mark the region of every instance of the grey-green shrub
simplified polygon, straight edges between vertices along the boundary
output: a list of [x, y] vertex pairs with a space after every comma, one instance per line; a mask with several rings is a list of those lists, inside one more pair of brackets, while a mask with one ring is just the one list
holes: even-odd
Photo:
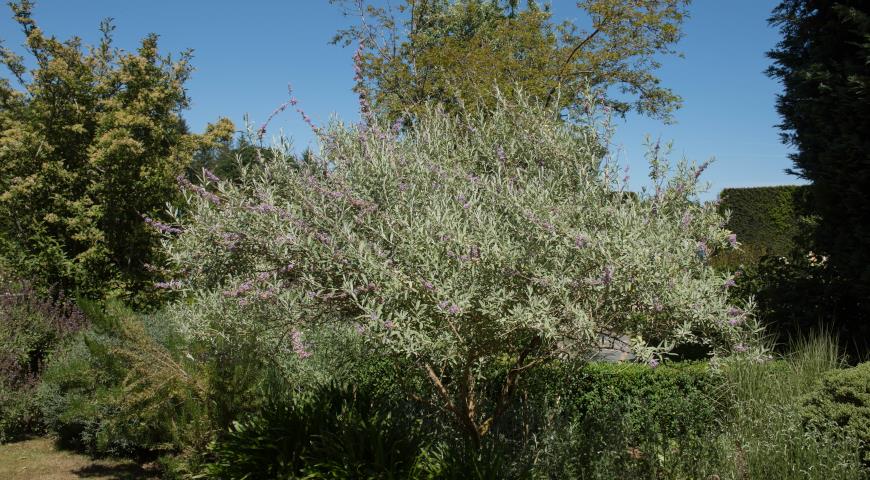
[[[304, 359], [318, 348], [306, 343], [305, 329], [314, 324], [336, 322], [357, 329], [389, 354], [408, 357], [431, 380], [431, 401], [443, 406], [466, 436], [478, 441], [509, 405], [522, 373], [558, 357], [580, 357], [596, 346], [600, 333], [628, 335], [639, 358], [652, 364], [675, 343], [696, 342], [708, 345], [716, 355], [758, 354], [752, 344], [756, 329], [749, 309], [728, 304], [726, 292], [733, 279], [714, 271], [706, 262], [712, 251], [734, 245], [715, 208], [696, 202], [697, 179], [703, 168], [680, 164], [672, 176], [666, 160], [657, 150], [651, 153], [653, 192], [637, 196], [626, 195], [603, 146], [607, 141], [595, 129], [568, 124], [529, 101], [501, 101], [496, 111], [448, 115], [434, 106], [408, 126], [394, 129], [373, 119], [361, 126], [332, 125], [319, 133], [323, 151], [302, 163], [282, 151], [243, 171], [238, 183], [222, 182], [206, 171], [201, 185], [186, 184], [189, 205], [172, 226], [163, 225], [175, 278], [161, 285], [186, 295], [172, 307], [190, 336], [204, 342], [220, 340], [259, 349], [264, 357], [295, 355]], [[507, 360], [509, 364], [502, 388], [488, 394], [478, 388], [490, 365]]]

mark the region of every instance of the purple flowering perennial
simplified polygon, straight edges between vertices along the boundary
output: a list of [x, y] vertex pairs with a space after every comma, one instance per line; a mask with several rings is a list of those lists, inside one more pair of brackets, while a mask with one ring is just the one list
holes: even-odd
[[611, 266], [605, 266], [600, 279], [602, 284], [607, 285], [611, 283], [613, 278], [613, 270]]
[[693, 220], [693, 216], [689, 211], [685, 212], [681, 220], [681, 227], [683, 228], [687, 228]]
[[178, 234], [183, 232], [183, 230], [179, 228], [168, 225], [143, 215], [143, 219], [147, 224], [164, 234]]
[[192, 184], [184, 175], [179, 175], [176, 179], [181, 187], [190, 191], [192, 191], [201, 197], [216, 205], [220, 205], [221, 202], [218, 196], [201, 186]]
[[154, 285], [155, 287], [160, 289], [175, 290], [181, 289], [183, 285], [181, 281], [175, 280], [171, 280], [167, 282], [156, 282]]
[[438, 308], [441, 310], [451, 315], [459, 315], [462, 311], [460, 307], [456, 303], [445, 300], [438, 303]]
[[727, 240], [732, 248], [736, 248], [737, 246], [737, 235], [734, 233], [727, 235]]
[[304, 360], [312, 355], [305, 344], [302, 339], [302, 333], [298, 331], [293, 331], [291, 334], [291, 346], [293, 351], [299, 358]]
[[702, 240], [697, 243], [697, 254], [698, 258], [702, 261], [706, 260], [709, 255], [709, 249], [707, 245], [706, 241]]
[[507, 160], [507, 158], [504, 150], [502, 146], [500, 144], [496, 149], [496, 155], [500, 163], [505, 164]]
[[203, 168], [203, 174], [206, 179], [213, 182], [217, 183], [221, 181], [222, 180], [213, 173], [213, 172], [206, 168]]

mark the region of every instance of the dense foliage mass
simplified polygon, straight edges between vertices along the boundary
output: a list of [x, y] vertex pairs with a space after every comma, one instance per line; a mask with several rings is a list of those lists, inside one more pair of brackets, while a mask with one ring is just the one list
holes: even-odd
[[811, 204], [809, 197], [809, 186], [786, 186], [739, 188], [727, 188], [722, 190], [719, 197], [721, 210], [728, 213], [727, 228], [736, 234], [741, 243], [742, 260], [751, 262], [765, 255], [771, 255], [779, 257], [788, 256], [796, 251], [806, 249], [805, 232], [812, 227]]
[[870, 465], [870, 363], [866, 362], [852, 368], [829, 372], [821, 380], [820, 385], [803, 399], [803, 410], [802, 415], [805, 426], [825, 432], [829, 435], [845, 437], [847, 441], [854, 442], [860, 449], [864, 465]]
[[689, 0], [661, 0], [638, 2], [591, 0], [576, 2], [585, 21], [554, 23], [548, 6], [532, 0], [523, 8], [518, 1], [448, 0], [407, 0], [384, 8], [379, 4], [333, 0], [344, 7], [345, 14], [360, 15], [361, 24], [338, 32], [334, 41], [343, 44], [362, 42], [360, 75], [374, 93], [373, 104], [392, 121], [408, 111], [419, 113], [429, 101], [438, 101], [449, 111], [457, 111], [464, 107], [493, 109], [497, 102], [494, 87], [512, 95], [518, 88], [542, 102], [575, 116], [596, 106], [588, 100], [590, 94], [601, 97], [606, 105], [623, 114], [630, 110], [667, 119], [682, 99], [661, 85], [655, 74], [660, 65], [658, 55], [675, 53], [673, 48], [682, 35], [681, 28]]
[[[501, 102], [494, 112], [451, 115], [432, 107], [402, 133], [378, 122], [354, 127], [334, 125], [321, 135], [325, 146], [320, 157], [301, 163], [280, 154], [245, 173], [238, 185], [217, 181], [208, 173], [188, 197], [190, 205], [173, 226], [166, 226], [168, 253], [178, 276], [165, 284], [193, 296], [197, 302], [179, 302], [175, 308], [192, 336], [218, 336], [268, 351], [293, 348], [301, 358], [317, 351], [305, 343], [304, 329], [325, 321], [352, 327], [393, 354], [411, 359], [430, 379], [441, 404], [472, 439], [482, 437], [505, 409], [523, 372], [552, 358], [584, 356], [603, 335], [627, 335], [638, 357], [653, 364], [676, 343], [696, 342], [706, 345], [717, 355], [749, 351], [755, 330], [751, 315], [740, 306], [728, 304], [726, 292], [734, 280], [706, 264], [713, 250], [736, 245], [714, 208], [691, 201], [700, 170], [683, 165], [669, 178], [666, 160], [653, 153], [652, 177], [658, 188], [648, 199], [623, 195], [613, 167], [604, 160], [601, 139], [594, 130], [567, 125], [534, 104]], [[499, 394], [486, 394], [475, 387], [490, 364], [506, 361], [512, 364]]]
[[870, 228], [865, 218], [870, 205], [867, 193], [870, 189], [870, 44], [870, 5], [862, 0], [821, 1], [813, 0], [785, 0], [775, 9], [769, 22], [779, 27], [783, 37], [777, 48], [769, 53], [774, 63], [767, 73], [783, 82], [784, 92], [778, 97], [777, 108], [782, 118], [783, 139], [798, 150], [792, 155], [795, 173], [812, 182], [811, 189], [820, 219], [819, 227], [815, 232], [815, 251], [828, 256], [834, 275], [841, 277], [840, 287], [852, 307], [850, 336], [866, 336], [870, 307]]
[[110, 293], [142, 297], [151, 289], [147, 264], [155, 259], [156, 236], [142, 217], [159, 218], [166, 202], [176, 194], [175, 176], [184, 170], [194, 151], [215, 139], [232, 136], [233, 125], [224, 119], [203, 136], [189, 134], [180, 113], [190, 103], [183, 86], [191, 72], [188, 52], [175, 61], [158, 53], [157, 35], [146, 36], [137, 52], [122, 52], [112, 46], [112, 25], [103, 23], [101, 43], [85, 50], [77, 37], [63, 42], [39, 30], [32, 17], [30, 0], [11, 4], [16, 20], [24, 32], [26, 50], [34, 67], [29, 69], [26, 60], [3, 46], [2, 61], [12, 76], [0, 79], [0, 254], [16, 269], [42, 283], [97, 297]]
[[41, 380], [44, 367], [55, 347], [67, 337], [84, 328], [88, 322], [72, 300], [61, 296], [55, 299], [44, 297], [27, 282], [17, 279], [0, 268], [0, 442], [5, 442], [30, 433], [41, 431], [42, 426], [40, 409], [33, 395]]

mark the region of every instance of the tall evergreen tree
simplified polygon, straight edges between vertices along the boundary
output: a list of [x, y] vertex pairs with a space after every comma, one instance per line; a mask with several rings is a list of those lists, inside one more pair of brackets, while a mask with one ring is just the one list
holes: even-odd
[[789, 171], [811, 182], [820, 222], [815, 237], [814, 249], [828, 256], [832, 273], [842, 280], [842, 290], [853, 310], [846, 317], [867, 319], [870, 312], [870, 223], [867, 218], [870, 207], [870, 4], [865, 0], [784, 0], [773, 12], [770, 23], [780, 28], [782, 40], [769, 55], [774, 61], [767, 74], [782, 81], [784, 91], [777, 99], [777, 108], [782, 120], [783, 140], [797, 149], [792, 157], [795, 167]]

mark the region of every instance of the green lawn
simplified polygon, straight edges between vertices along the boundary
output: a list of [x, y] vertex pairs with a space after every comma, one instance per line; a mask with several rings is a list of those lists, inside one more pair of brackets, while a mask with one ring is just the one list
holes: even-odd
[[106, 459], [95, 460], [83, 455], [57, 449], [51, 439], [39, 438], [8, 444], [0, 445], [0, 480], [65, 480], [86, 478], [97, 480], [139, 480], [160, 478], [153, 472], [149, 472], [131, 461]]

